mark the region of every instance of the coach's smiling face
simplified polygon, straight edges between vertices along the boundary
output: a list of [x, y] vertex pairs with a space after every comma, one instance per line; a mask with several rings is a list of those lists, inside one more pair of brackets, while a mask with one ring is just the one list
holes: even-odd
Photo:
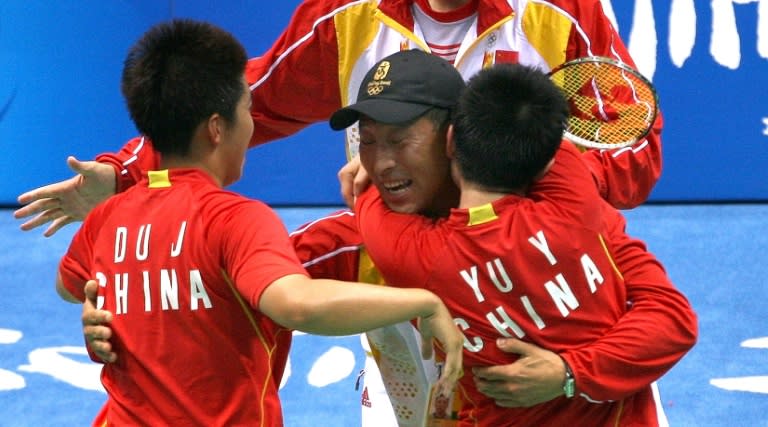
[[433, 215], [447, 212], [449, 208], [457, 203], [458, 192], [450, 176], [449, 160], [445, 151], [446, 135], [444, 129], [440, 129], [430, 118], [422, 117], [411, 123], [404, 125], [388, 125], [363, 117], [360, 122], [360, 156], [361, 164], [368, 172], [374, 185], [378, 188], [383, 200], [392, 210], [403, 213], [417, 213]]

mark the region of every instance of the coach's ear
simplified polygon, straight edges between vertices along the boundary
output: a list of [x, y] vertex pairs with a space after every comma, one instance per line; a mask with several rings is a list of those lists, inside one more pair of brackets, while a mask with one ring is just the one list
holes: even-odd
[[452, 124], [448, 126], [446, 133], [446, 155], [449, 160], [450, 170], [452, 180], [460, 187], [463, 180], [463, 176], [461, 172], [455, 157], [455, 152], [456, 150], [454, 138], [454, 129]]
[[226, 124], [222, 116], [217, 113], [213, 113], [205, 122], [207, 133], [208, 139], [212, 145], [217, 146], [223, 142], [223, 134], [224, 128]]
[[447, 129], [446, 134], [446, 155], [450, 160], [454, 160], [455, 156], [454, 130], [453, 126], [454, 125], [450, 124]]

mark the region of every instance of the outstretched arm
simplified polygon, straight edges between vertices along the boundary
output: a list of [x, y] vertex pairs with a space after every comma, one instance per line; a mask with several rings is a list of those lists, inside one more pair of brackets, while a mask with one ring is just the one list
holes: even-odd
[[50, 223], [43, 236], [50, 237], [66, 225], [76, 221], [82, 221], [91, 209], [114, 193], [116, 180], [114, 169], [110, 166], [94, 161], [82, 162], [71, 156], [67, 160], [68, 166], [77, 174], [73, 177], [61, 182], [51, 184], [26, 192], [18, 197], [18, 202], [24, 206], [14, 212], [14, 218], [21, 219], [35, 216], [21, 225], [21, 229], [25, 231], [31, 230], [45, 224]]
[[259, 310], [283, 326], [321, 335], [346, 335], [359, 333], [389, 325], [418, 318], [423, 341], [422, 350], [424, 358], [431, 357], [433, 336], [439, 341], [446, 354], [446, 361], [439, 385], [444, 395], [448, 395], [461, 375], [463, 338], [446, 307], [438, 297], [429, 291], [421, 289], [405, 289], [383, 286], [318, 279], [313, 280], [298, 273], [279, 278], [264, 290], [258, 304]]
[[82, 220], [94, 207], [115, 193], [122, 191], [138, 182], [146, 171], [155, 169], [159, 166], [160, 156], [153, 148], [150, 141], [142, 137], [136, 137], [127, 142], [118, 153], [105, 153], [96, 157], [96, 161], [80, 161], [71, 156], [67, 160], [68, 165], [77, 174], [70, 179], [38, 188], [25, 193], [19, 196], [18, 203], [25, 205], [13, 214], [19, 219], [38, 215], [22, 225], [22, 230], [30, 230], [47, 223], [51, 223], [43, 235], [50, 237], [67, 224]]

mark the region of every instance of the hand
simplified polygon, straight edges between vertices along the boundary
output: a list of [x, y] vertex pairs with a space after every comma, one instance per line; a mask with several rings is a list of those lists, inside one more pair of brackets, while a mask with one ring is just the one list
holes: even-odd
[[44, 233], [44, 237], [50, 237], [67, 224], [77, 221], [82, 221], [90, 210], [99, 203], [115, 193], [116, 187], [116, 181], [115, 172], [112, 166], [93, 161], [82, 162], [71, 156], [67, 160], [67, 164], [77, 175], [67, 180], [45, 186], [26, 192], [18, 197], [18, 202], [24, 206], [14, 212], [14, 217], [20, 219], [38, 214], [21, 225], [21, 230], [28, 231], [50, 222], [50, 224]]
[[355, 200], [357, 196], [363, 192], [371, 182], [370, 178], [366, 170], [362, 167], [359, 156], [355, 156], [344, 166], [340, 169], [337, 175], [340, 182], [342, 196], [349, 208], [354, 209]]
[[418, 326], [422, 339], [421, 347], [422, 351], [422, 357], [426, 360], [432, 357], [433, 347], [433, 338], [437, 339], [445, 353], [445, 361], [441, 371], [441, 375], [436, 385], [436, 391], [441, 396], [447, 397], [451, 395], [458, 381], [463, 374], [462, 365], [463, 335], [455, 325], [452, 317], [441, 301], [438, 311], [431, 316], [420, 318]]
[[494, 400], [499, 407], [528, 407], [551, 400], [563, 394], [563, 385], [565, 378], [565, 364], [558, 354], [520, 340], [511, 338], [497, 340], [497, 346], [502, 350], [508, 353], [515, 353], [521, 356], [513, 364], [479, 368], [474, 368], [475, 383], [479, 391]]
[[96, 300], [98, 287], [96, 281], [90, 280], [85, 284], [85, 300], [83, 304], [82, 315], [81, 319], [83, 327], [83, 331], [87, 345], [93, 353], [106, 363], [114, 363], [117, 359], [117, 354], [113, 352], [110, 342], [108, 341], [111, 337], [112, 330], [106, 325], [112, 321], [112, 313], [105, 310], [100, 310], [96, 308]]

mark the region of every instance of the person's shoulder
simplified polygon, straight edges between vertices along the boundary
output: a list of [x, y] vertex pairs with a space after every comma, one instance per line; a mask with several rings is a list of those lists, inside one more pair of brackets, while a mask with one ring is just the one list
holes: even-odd
[[126, 200], [132, 198], [139, 190], [136, 186], [132, 186], [124, 191], [113, 195], [95, 206], [85, 217], [84, 222], [97, 222], [102, 221], [107, 217], [113, 213], [122, 211], [122, 207]]
[[562, 14], [566, 14], [573, 18], [583, 18], [592, 16], [597, 10], [603, 11], [603, 9], [601, 0], [554, 0], [538, 1], [534, 2], [530, 0], [526, 0], [525, 3], [529, 5], [535, 4], [539, 7], [545, 7]]
[[236, 192], [227, 189], [217, 188], [200, 195], [200, 205], [206, 210], [212, 212], [222, 212], [245, 211], [253, 213], [257, 213], [274, 212], [265, 202], [256, 199], [250, 198]]
[[[574, 10], [583, 9], [586, 7], [591, 7], [602, 3], [602, 0], [547, 0], [545, 1], [536, 1], [536, 3], [540, 3], [549, 4], [560, 8], [567, 11]], [[531, 3], [531, 0], [527, 0], [526, 3]]]
[[[302, 16], [313, 15], [322, 16], [339, 13], [351, 7], [371, 5], [376, 5], [376, 3], [369, 0], [303, 0], [296, 9], [298, 13], [300, 10]], [[383, 3], [391, 3], [393, 1], [383, 0]]]

